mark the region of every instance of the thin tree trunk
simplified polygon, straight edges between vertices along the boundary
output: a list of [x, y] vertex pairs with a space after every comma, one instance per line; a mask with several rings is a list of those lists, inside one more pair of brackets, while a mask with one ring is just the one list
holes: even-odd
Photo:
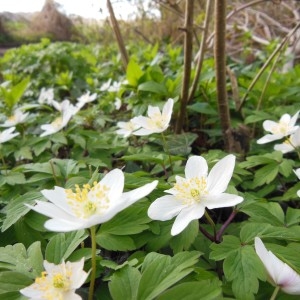
[[107, 6], [110, 16], [110, 18], [109, 18], [111, 26], [114, 32], [118, 45], [120, 52], [123, 65], [124, 68], [126, 71], [129, 60], [127, 52], [125, 46], [120, 30], [117, 20], [115, 16], [113, 8], [110, 1], [111, 0], [107, 0]]
[[216, 77], [217, 97], [219, 114], [221, 125], [225, 146], [225, 150], [232, 151], [234, 145], [234, 140], [232, 135], [230, 117], [229, 106], [227, 97], [226, 80], [226, 0], [215, 0], [215, 30], [214, 51], [215, 65]]
[[183, 30], [185, 35], [184, 44], [184, 68], [183, 81], [181, 93], [180, 106], [179, 114], [177, 120], [175, 132], [178, 134], [181, 133], [185, 123], [186, 115], [186, 107], [188, 103], [189, 86], [190, 82], [191, 68], [192, 55], [193, 33], [193, 12], [194, 0], [186, 0], [185, 18], [185, 22]]

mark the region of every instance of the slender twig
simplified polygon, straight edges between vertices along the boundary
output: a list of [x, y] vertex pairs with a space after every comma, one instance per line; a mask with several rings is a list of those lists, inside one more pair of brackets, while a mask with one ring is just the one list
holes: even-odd
[[297, 24], [284, 38], [281, 43], [280, 43], [269, 57], [265, 63], [256, 75], [249, 86], [241, 101], [240, 107], [239, 107], [238, 111], [239, 113], [249, 93], [255, 85], [260, 77], [269, 65], [270, 63], [273, 59], [281, 50], [286, 44], [291, 36], [300, 28], [300, 23], [297, 23]]
[[209, 27], [209, 23], [211, 18], [211, 10], [213, 2], [212, 0], [207, 0], [206, 7], [204, 25], [204, 30], [202, 36], [200, 47], [199, 49], [197, 63], [195, 75], [190, 91], [188, 98], [188, 102], [190, 102], [193, 98], [198, 85], [199, 78], [201, 73], [203, 63], [204, 55], [206, 48], [206, 41]]
[[115, 16], [113, 8], [111, 4], [110, 0], [107, 0], [107, 7], [109, 12], [110, 18], [109, 18], [111, 25], [112, 28], [115, 34], [118, 45], [120, 51], [121, 57], [123, 64], [124, 69], [126, 70], [129, 60], [126, 48], [125, 47], [124, 43], [120, 30], [117, 20]]
[[199, 225], [199, 228], [201, 232], [202, 232], [204, 236], [208, 238], [210, 241], [214, 242], [214, 236], [213, 236], [209, 233], [202, 227]]
[[189, 88], [191, 72], [192, 53], [193, 35], [193, 14], [194, 0], [186, 1], [185, 19], [184, 32], [185, 36], [184, 41], [184, 67], [183, 80], [181, 94], [180, 108], [179, 113], [176, 124], [175, 133], [180, 134], [184, 126], [186, 115], [186, 108], [188, 101]]
[[216, 242], [220, 242], [223, 234], [225, 230], [229, 225], [234, 218], [238, 211], [237, 210], [233, 210], [229, 217], [228, 218], [221, 227], [219, 231], [217, 232], [216, 237]]
[[59, 182], [57, 177], [56, 174], [53, 161], [51, 160], [49, 161], [51, 168], [53, 177], [55, 181], [56, 185], [59, 185]]
[[206, 210], [205, 209], [205, 213], [204, 214], [209, 224], [212, 226], [214, 234], [214, 238], [213, 241], [216, 241], [216, 226], [214, 222]]

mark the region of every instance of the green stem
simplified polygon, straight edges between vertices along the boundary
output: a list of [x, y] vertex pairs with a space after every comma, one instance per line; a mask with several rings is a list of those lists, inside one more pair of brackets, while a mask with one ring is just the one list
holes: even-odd
[[5, 171], [6, 176], [8, 172], [7, 169], [6, 163], [4, 157], [2, 153], [2, 147], [0, 144], [0, 156], [2, 163], [3, 167], [5, 170]]
[[90, 281], [89, 293], [88, 300], [92, 300], [93, 299], [95, 283], [96, 275], [96, 227], [94, 226], [93, 225], [90, 229], [91, 244], [92, 250], [92, 255], [91, 259], [92, 267]]
[[169, 149], [166, 142], [166, 139], [163, 132], [161, 133], [164, 146], [164, 148], [168, 155], [169, 159], [170, 167], [172, 174], [174, 174], [173, 169], [172, 160]]
[[280, 289], [280, 286], [276, 286], [276, 287], [270, 299], [271, 300], [275, 300], [276, 297]]
[[59, 186], [59, 184], [55, 171], [54, 165], [52, 160], [48, 161], [50, 162], [51, 169], [52, 171], [53, 177], [57, 186]]
[[210, 225], [213, 227], [214, 235], [214, 241], [216, 241], [216, 226], [214, 222], [206, 210], [205, 211], [205, 216]]

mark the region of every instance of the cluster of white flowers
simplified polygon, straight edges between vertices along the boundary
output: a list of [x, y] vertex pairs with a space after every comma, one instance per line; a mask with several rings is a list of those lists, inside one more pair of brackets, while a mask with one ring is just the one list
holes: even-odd
[[163, 107], [162, 111], [160, 111], [159, 107], [149, 105], [147, 113], [148, 117], [142, 116], [138, 116], [133, 118], [127, 122], [118, 122], [117, 125], [120, 128], [116, 132], [124, 137], [127, 137], [131, 135], [142, 136], [149, 135], [155, 133], [161, 133], [167, 129], [171, 120], [172, 113], [173, 109], [174, 101], [173, 99], [169, 98]]

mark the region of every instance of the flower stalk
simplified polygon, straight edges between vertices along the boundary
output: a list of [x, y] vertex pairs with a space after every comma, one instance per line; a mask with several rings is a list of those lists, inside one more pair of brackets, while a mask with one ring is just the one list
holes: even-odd
[[91, 247], [92, 247], [91, 251], [92, 251], [91, 261], [92, 267], [91, 271], [90, 284], [89, 291], [88, 300], [92, 300], [94, 292], [96, 275], [96, 226], [92, 226], [90, 229]]

